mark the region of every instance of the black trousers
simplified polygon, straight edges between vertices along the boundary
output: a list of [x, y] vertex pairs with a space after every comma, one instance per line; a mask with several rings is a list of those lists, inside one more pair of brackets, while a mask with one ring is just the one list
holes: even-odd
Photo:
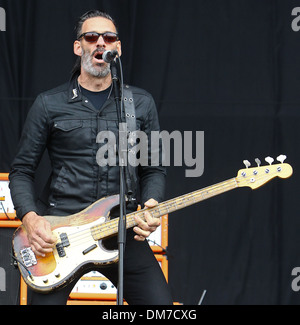
[[[169, 288], [162, 271], [147, 241], [139, 242], [133, 239], [134, 233], [130, 229], [127, 233], [127, 239], [124, 257], [124, 298], [129, 305], [172, 305], [173, 303]], [[117, 287], [118, 281], [118, 265], [114, 264], [110, 266], [100, 269], [96, 267], [91, 269], [85, 270], [83, 274], [79, 274], [72, 282], [62, 289], [46, 294], [38, 293], [28, 289], [28, 304], [35, 305], [66, 305], [70, 293], [76, 283], [84, 273], [93, 270], [99, 271], [104, 275]], [[116, 241], [108, 241], [106, 246], [112, 248], [116, 248]]]

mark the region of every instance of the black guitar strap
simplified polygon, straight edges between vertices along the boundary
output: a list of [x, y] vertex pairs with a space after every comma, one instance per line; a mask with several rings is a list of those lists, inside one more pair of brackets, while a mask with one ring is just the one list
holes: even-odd
[[135, 165], [136, 155], [134, 148], [136, 145], [136, 132], [137, 128], [136, 123], [136, 117], [135, 106], [131, 89], [130, 91], [130, 86], [126, 85], [124, 87], [123, 101], [124, 99], [124, 111], [126, 120], [127, 128], [127, 140], [128, 138], [127, 147], [127, 160], [126, 177], [126, 181], [128, 188], [128, 196], [136, 192], [137, 188], [137, 178]]

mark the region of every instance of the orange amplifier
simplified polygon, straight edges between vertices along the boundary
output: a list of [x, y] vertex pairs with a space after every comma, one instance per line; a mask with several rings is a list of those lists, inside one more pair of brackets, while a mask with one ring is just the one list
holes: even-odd
[[10, 193], [9, 184], [8, 173], [0, 173], [0, 220], [13, 220], [17, 217], [16, 216], [15, 210], [13, 205]]
[[151, 234], [147, 239], [154, 253], [159, 254], [165, 254], [168, 246], [168, 215], [165, 215], [161, 217], [161, 226], [157, 228], [155, 232], [151, 233]]
[[[75, 285], [69, 297], [68, 305], [81, 304], [102, 304], [109, 305], [116, 304], [117, 290], [115, 286], [105, 277], [100, 273], [96, 271], [92, 271], [84, 275]], [[167, 256], [159, 254], [155, 254], [155, 256], [160, 265], [167, 280], [168, 280], [168, 265]]]

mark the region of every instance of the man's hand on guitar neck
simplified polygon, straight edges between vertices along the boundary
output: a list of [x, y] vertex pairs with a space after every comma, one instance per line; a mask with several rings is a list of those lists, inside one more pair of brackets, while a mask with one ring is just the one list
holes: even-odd
[[50, 223], [43, 217], [38, 215], [34, 212], [29, 212], [24, 216], [22, 221], [25, 228], [27, 232], [27, 236], [32, 249], [35, 254], [44, 257], [46, 253], [49, 253], [53, 251], [53, 248], [57, 239], [52, 233]]
[[[135, 235], [135, 240], [139, 241], [143, 241], [153, 232], [160, 226], [160, 219], [158, 218], [153, 218], [149, 212], [145, 211], [145, 221], [138, 217], [135, 217], [135, 221], [137, 222], [137, 226], [133, 228], [134, 232], [138, 235]], [[154, 207], [159, 204], [158, 203], [155, 199], [150, 199], [144, 204], [146, 208], [150, 208]]]

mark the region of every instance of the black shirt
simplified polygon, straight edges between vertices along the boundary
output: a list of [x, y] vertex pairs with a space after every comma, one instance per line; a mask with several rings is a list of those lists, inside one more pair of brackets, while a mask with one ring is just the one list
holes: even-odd
[[111, 85], [110, 87], [103, 91], [98, 92], [94, 92], [86, 89], [82, 87], [80, 88], [83, 96], [87, 97], [96, 109], [100, 110], [108, 98], [111, 91]]

